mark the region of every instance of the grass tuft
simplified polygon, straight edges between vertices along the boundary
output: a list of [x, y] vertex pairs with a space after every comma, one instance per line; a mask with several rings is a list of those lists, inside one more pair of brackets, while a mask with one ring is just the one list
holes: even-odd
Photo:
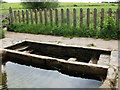
[[0, 28], [0, 39], [4, 38], [5, 37], [4, 33], [3, 28]]

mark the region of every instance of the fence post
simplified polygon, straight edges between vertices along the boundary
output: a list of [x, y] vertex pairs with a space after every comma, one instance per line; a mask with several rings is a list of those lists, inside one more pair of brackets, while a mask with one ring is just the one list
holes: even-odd
[[36, 25], [38, 22], [38, 20], [37, 9], [35, 9], [35, 19]]
[[110, 7], [108, 10], [108, 16], [110, 16], [111, 18], [112, 14], [112, 9]]
[[76, 9], [74, 7], [73, 12], [73, 26], [76, 27]]
[[18, 9], [18, 15], [19, 23], [21, 23], [20, 11]]
[[22, 12], [22, 21], [25, 22], [24, 11], [23, 9]]
[[97, 19], [97, 9], [95, 7], [94, 12], [94, 19], [93, 17], [94, 21], [94, 29], [96, 29]]
[[45, 25], [47, 25], [47, 9], [44, 9], [44, 13]]
[[90, 19], [90, 9], [88, 7], [87, 12], [87, 26], [89, 29]]
[[55, 22], [57, 26], [58, 24], [58, 9], [55, 9]]
[[104, 19], [104, 9], [102, 7], [101, 12], [101, 22], [100, 20], [101, 24], [101, 28], [102, 28]]
[[80, 8], [80, 28], [82, 26], [83, 22], [83, 10], [84, 9]]
[[118, 8], [118, 24], [120, 30], [120, 8]]
[[64, 9], [61, 9], [61, 24], [65, 23], [64, 22]]
[[14, 19], [17, 20], [16, 9], [14, 12]]
[[119, 7], [116, 11], [116, 23], [119, 27], [120, 29], [120, 11]]
[[53, 24], [53, 20], [52, 11], [52, 7], [50, 10], [50, 20], [51, 26]]
[[68, 8], [67, 9], [67, 24], [69, 27], [70, 23], [70, 12]]
[[10, 19], [9, 23], [12, 24], [13, 24], [13, 17], [12, 8], [10, 7], [9, 9]]
[[42, 9], [39, 10], [40, 20], [41, 25], [43, 21], [42, 20]]
[[32, 25], [34, 21], [33, 18], [33, 10], [31, 8], [30, 13], [31, 23]]
[[28, 10], [26, 10], [26, 22], [29, 23], [29, 17]]

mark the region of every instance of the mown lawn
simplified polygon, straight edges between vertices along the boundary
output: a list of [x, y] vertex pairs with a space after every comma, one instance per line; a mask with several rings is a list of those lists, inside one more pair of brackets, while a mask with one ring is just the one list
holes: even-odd
[[[110, 8], [114, 9], [113, 10], [113, 11], [117, 9], [118, 8], [117, 4], [103, 3], [69, 3], [61, 2], [63, 3], [59, 3], [59, 5], [58, 9], [65, 8], [63, 9], [70, 8], [72, 10], [74, 8], [78, 9], [79, 11], [79, 8], [83, 8], [85, 11], [88, 7], [89, 8], [92, 10], [95, 8], [99, 9], [98, 10], [98, 12], [101, 8], [105, 8], [103, 9], [108, 10]], [[1, 8], [0, 6], [0, 10], [2, 10], [2, 14], [4, 15], [9, 13], [8, 9], [9, 9], [10, 6], [13, 10], [20, 10], [20, 12], [22, 8], [24, 11], [24, 7], [20, 4], [22, 3], [2, 3], [1, 7], [2, 6]], [[78, 6], [73, 6], [76, 5]]]

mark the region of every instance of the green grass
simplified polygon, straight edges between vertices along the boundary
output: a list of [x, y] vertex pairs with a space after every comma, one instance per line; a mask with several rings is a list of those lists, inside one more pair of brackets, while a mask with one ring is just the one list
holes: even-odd
[[94, 29], [91, 27], [92, 28], [87, 28], [86, 25], [83, 25], [81, 28], [77, 27], [75, 28], [71, 26], [64, 25], [64, 24], [60, 26], [55, 26], [57, 25], [52, 26], [49, 24], [45, 26], [46, 25], [36, 24], [27, 24], [23, 23], [21, 24], [15, 23], [9, 26], [8, 29], [10, 31], [25, 33], [40, 34], [48, 35], [61, 36], [72, 38], [75, 37], [89, 37], [96, 38], [111, 39], [120, 39], [120, 35], [119, 37], [118, 34], [120, 31], [120, 30], [116, 25], [114, 22], [114, 18], [113, 20], [111, 17], [106, 20], [106, 24], [104, 24], [102, 29], [101, 30], [98, 26], [96, 29]]
[[[83, 23], [86, 24], [86, 16], [87, 8], [90, 8], [90, 13], [91, 11], [90, 18], [91, 16], [90, 21], [90, 25], [91, 23], [90, 27], [94, 26], [93, 25], [93, 12], [94, 8], [97, 8], [97, 13], [98, 11], [97, 15], [98, 19], [97, 20], [97, 25], [101, 24], [100, 23], [100, 14], [101, 8], [104, 8], [105, 10], [105, 19], [107, 16], [107, 12], [109, 8], [112, 8], [113, 12], [116, 11], [117, 7], [118, 8], [115, 3], [115, 6], [111, 5], [113, 4], [107, 3], [67, 3], [61, 2], [63, 3], [59, 3], [60, 8], [59, 6], [58, 9], [58, 15], [59, 19], [58, 20], [60, 26], [61, 22], [61, 8], [64, 8], [64, 16], [65, 14], [64, 20], [65, 24], [67, 20], [66, 13], [66, 9], [69, 8], [70, 10], [70, 26], [74, 25], [73, 24], [73, 9], [76, 8], [77, 16], [76, 14], [77, 25], [79, 28], [79, 20], [80, 14], [79, 16], [80, 10], [80, 8], [83, 8]], [[8, 8], [11, 7], [12, 7], [13, 11], [16, 10], [16, 11], [20, 10], [20, 14], [23, 9], [26, 13], [26, 9], [24, 9], [24, 7], [20, 4], [22, 3], [3, 3], [2, 6], [2, 14], [4, 15], [9, 13]], [[48, 18], [50, 18], [49, 11], [47, 12], [48, 22], [49, 23], [50, 23], [50, 19]], [[53, 20], [55, 20], [55, 11], [53, 11]], [[79, 6], [75, 7], [74, 7], [74, 4]], [[114, 19], [115, 18], [115, 14], [113, 14]], [[45, 22], [44, 19], [44, 17], [43, 18], [43, 23]], [[43, 17], [44, 15], [44, 13], [43, 11]], [[92, 5], [94, 6], [89, 6]], [[30, 15], [29, 18], [30, 20]], [[54, 22], [55, 24], [55, 21]]]
[[[82, 8], [85, 10], [88, 8], [93, 9], [93, 8], [97, 8], [99, 11], [101, 8], [105, 8], [106, 11], [108, 8], [113, 8], [111, 9], [116, 10], [118, 8], [117, 4], [113, 4], [115, 5], [108, 3], [69, 3], [61, 2], [63, 3], [59, 3], [59, 8], [58, 6], [59, 9], [64, 8], [64, 9], [69, 8], [72, 10], [74, 8], [79, 8], [77, 9]], [[22, 8], [24, 11], [24, 7], [20, 4], [22, 3], [2, 3], [1, 7], [2, 6], [1, 8], [0, 6], [0, 10], [2, 10], [2, 14], [4, 15], [9, 13], [8, 9], [9, 9], [10, 6], [13, 10], [20, 10], [21, 12]], [[74, 7], [74, 5], [77, 5], [77, 7]]]
[[2, 28], [0, 28], [0, 39], [4, 38], [5, 37], [4, 32]]
[[[64, 19], [65, 23], [64, 24], [66, 25], [67, 18], [66, 15], [66, 9], [69, 8], [70, 10], [70, 26], [73, 26], [73, 9], [76, 8], [77, 15], [76, 16], [77, 23], [77, 27], [79, 27], [79, 23], [80, 19], [79, 21], [80, 14], [79, 16], [80, 10], [80, 8], [83, 8], [83, 24], [86, 24], [86, 14], [87, 8], [90, 8], [90, 13], [91, 11], [90, 18], [91, 16], [90, 21], [90, 27], [94, 26], [93, 25], [93, 12], [94, 8], [97, 8], [97, 13], [98, 11], [97, 15], [98, 19], [97, 17], [97, 25], [100, 25], [100, 14], [101, 8], [104, 8], [105, 10], [105, 19], [107, 16], [107, 12], [109, 8], [112, 8], [113, 12], [116, 11], [117, 7], [118, 8], [115, 3], [115, 7], [113, 4], [107, 3], [67, 3], [61, 2], [63, 3], [59, 3], [60, 8], [59, 6], [58, 9], [58, 15], [59, 19], [58, 20], [60, 26], [61, 22], [61, 8], [64, 8], [64, 15], [65, 15]], [[11, 7], [12, 7], [13, 11], [16, 10], [16, 11], [20, 10], [20, 14], [22, 10], [26, 11], [26, 9], [24, 9], [24, 7], [20, 4], [22, 3], [3, 3], [2, 6], [2, 14], [4, 15], [9, 13], [8, 8]], [[48, 18], [50, 18], [49, 11], [47, 12], [48, 22], [49, 23], [50, 23], [50, 19]], [[55, 24], [55, 20], [54, 22], [55, 19], [54, 16], [55, 18], [55, 11], [53, 11], [53, 21]], [[113, 14], [114, 19], [115, 18], [115, 14]], [[44, 17], [43, 18], [43, 23], [45, 22], [44, 19]], [[77, 5], [77, 7], [74, 7], [74, 5]], [[43, 17], [44, 15], [44, 13], [43, 11]], [[29, 18], [30, 20], [30, 15]]]
[[[114, 4], [108, 3], [82, 3], [70, 2], [60, 2], [59, 5], [62, 6], [71, 6], [75, 5], [80, 6], [86, 6], [90, 5], [95, 6], [93, 5], [97, 6], [101, 6], [112, 5]], [[114, 5], [116, 5], [115, 3]]]
[[[14, 24], [8, 27], [10, 31], [19, 32], [31, 33], [38, 34], [55, 35], [60, 36], [71, 37], [69, 38], [76, 37], [85, 37], [102, 38], [107, 40], [110, 39], [118, 39], [118, 37], [117, 35], [119, 31], [119, 29], [117, 29], [113, 26], [116, 26], [112, 24], [113, 28], [109, 29], [112, 26], [108, 24], [106, 26], [105, 24], [102, 30], [100, 28], [100, 14], [101, 8], [104, 8], [105, 12], [105, 20], [106, 20], [108, 16], [107, 13], [108, 9], [111, 8], [112, 8], [113, 12], [116, 11], [117, 7], [118, 8], [117, 4], [112, 5], [114, 4], [104, 3], [59, 3], [58, 12], [58, 18], [59, 16], [58, 22], [59, 22], [57, 27], [55, 24], [55, 11], [53, 11], [53, 26], [50, 26], [50, 19], [49, 10], [47, 14], [48, 21], [48, 25], [46, 27], [44, 24], [44, 16], [43, 19], [43, 24], [32, 24], [32, 26], [30, 22], [28, 24], [24, 23], [19, 23], [17, 19]], [[4, 15], [9, 13], [8, 8], [11, 7], [12, 7], [13, 11], [16, 10], [20, 10], [20, 14], [23, 9], [25, 11], [24, 7], [22, 7], [21, 3], [5, 3], [3, 4], [2, 5], [2, 14]], [[95, 29], [93, 29], [93, 12], [94, 8], [97, 8], [97, 28]], [[90, 18], [90, 28], [87, 28], [86, 25], [86, 14], [87, 8], [90, 8], [90, 13], [91, 11]], [[76, 14], [77, 26], [76, 28], [73, 28], [73, 9], [76, 8], [77, 16]], [[79, 15], [80, 13], [80, 8], [83, 8], [83, 25], [80, 29], [79, 25], [80, 17]], [[66, 13], [66, 9], [69, 8], [70, 10], [70, 26], [67, 26], [66, 22], [67, 20]], [[64, 8], [64, 16], [65, 14], [64, 20], [64, 24], [61, 24], [61, 8]], [[115, 18], [115, 14], [113, 13], [113, 18]], [[29, 19], [30, 21], [30, 16], [29, 15]], [[42, 14], [44, 15], [44, 11]], [[34, 13], [33, 15], [35, 15]], [[39, 20], [39, 18], [37, 19]], [[37, 22], [39, 23], [41, 22]], [[104, 23], [106, 23], [105, 21]], [[115, 25], [115, 22], [114, 23]]]
[[95, 46], [92, 42], [91, 44], [86, 45], [89, 47], [96, 47], [96, 44]]

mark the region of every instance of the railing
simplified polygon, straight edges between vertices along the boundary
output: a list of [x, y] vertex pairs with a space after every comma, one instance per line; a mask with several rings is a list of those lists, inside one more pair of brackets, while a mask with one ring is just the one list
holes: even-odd
[[95, 7], [93, 11], [88, 8], [86, 12], [82, 10], [84, 9], [82, 8], [80, 8], [79, 11], [75, 8], [72, 10], [68, 8], [66, 10], [62, 9], [58, 9], [52, 10], [53, 9], [47, 10], [48, 9], [41, 10], [43, 9], [37, 10], [38, 9], [32, 10], [33, 9], [28, 10], [24, 10], [20, 11], [21, 10], [15, 11], [17, 10], [13, 11], [12, 12], [12, 8], [9, 8], [10, 18], [10, 24], [11, 24], [15, 22], [21, 23], [34, 24], [40, 24], [49, 25], [47, 24], [53, 25], [57, 25], [57, 26], [65, 24], [69, 26], [77, 27], [81, 27], [83, 24], [87, 26], [88, 28], [92, 26], [94, 28], [96, 28], [99, 24], [100, 28], [104, 23], [105, 18], [108, 17], [113, 17], [115, 20], [116, 24], [119, 23], [120, 17], [120, 9], [118, 9], [114, 11], [110, 8], [109, 8], [107, 12], [106, 12], [103, 7], [100, 11], [99, 13]]

